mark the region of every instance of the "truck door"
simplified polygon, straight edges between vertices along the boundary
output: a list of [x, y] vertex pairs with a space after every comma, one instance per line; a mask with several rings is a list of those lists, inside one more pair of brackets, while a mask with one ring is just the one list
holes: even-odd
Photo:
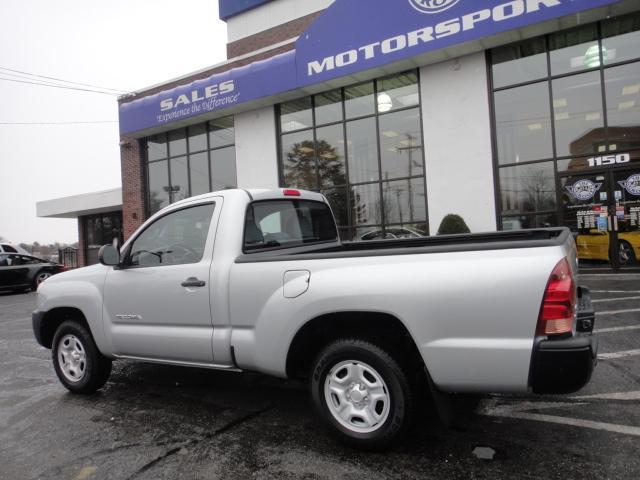
[[212, 343], [213, 327], [210, 302], [210, 271], [219, 205], [210, 201], [172, 211], [154, 221], [135, 238], [125, 252], [122, 267], [108, 272], [104, 290], [104, 315], [106, 334], [111, 337], [114, 354], [121, 356], [193, 363], [213, 363]]

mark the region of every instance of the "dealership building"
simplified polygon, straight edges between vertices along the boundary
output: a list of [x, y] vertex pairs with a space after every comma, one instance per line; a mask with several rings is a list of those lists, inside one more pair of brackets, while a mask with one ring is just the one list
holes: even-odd
[[227, 61], [119, 98], [122, 176], [122, 234], [127, 239], [142, 222], [163, 207], [187, 197], [221, 189], [294, 187], [323, 192], [331, 204], [344, 241], [418, 234], [435, 235], [444, 216], [451, 213], [461, 216], [473, 232], [566, 225], [585, 241], [580, 256], [597, 259], [629, 243], [640, 226], [640, 1], [626, 0], [219, 0], [219, 14], [228, 26]]

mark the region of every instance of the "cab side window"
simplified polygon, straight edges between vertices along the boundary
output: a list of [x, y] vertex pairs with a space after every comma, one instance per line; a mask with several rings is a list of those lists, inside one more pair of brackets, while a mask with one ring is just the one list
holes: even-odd
[[9, 255], [6, 255], [0, 254], [0, 267], [3, 267], [10, 266], [9, 259]]
[[125, 266], [138, 267], [145, 267], [186, 264], [199, 262], [202, 258], [215, 205], [211, 203], [182, 209], [168, 214], [158, 219], [143, 231], [133, 242]]

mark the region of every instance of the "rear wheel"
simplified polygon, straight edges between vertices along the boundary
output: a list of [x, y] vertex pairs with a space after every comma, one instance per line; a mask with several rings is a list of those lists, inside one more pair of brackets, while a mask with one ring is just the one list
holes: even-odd
[[618, 256], [619, 264], [623, 266], [632, 265], [635, 261], [635, 256], [633, 248], [628, 242], [624, 241], [620, 241], [619, 243]]
[[399, 440], [409, 424], [412, 407], [412, 397], [410, 385], [398, 361], [389, 353], [377, 346], [365, 341], [354, 339], [343, 339], [330, 344], [320, 353], [315, 362], [311, 378], [311, 393], [316, 410], [339, 438], [355, 447], [367, 449], [380, 449], [388, 446]]
[[109, 378], [112, 364], [110, 360], [102, 355], [97, 348], [93, 339], [86, 327], [76, 321], [64, 321], [54, 335], [52, 350], [52, 358], [57, 376], [65, 387], [72, 392], [82, 394], [93, 393], [104, 385]]

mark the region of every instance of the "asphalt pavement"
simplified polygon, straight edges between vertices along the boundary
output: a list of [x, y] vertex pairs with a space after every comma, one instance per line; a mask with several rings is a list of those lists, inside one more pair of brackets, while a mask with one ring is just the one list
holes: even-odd
[[403, 444], [386, 453], [364, 453], [337, 444], [314, 416], [304, 384], [248, 373], [241, 374], [118, 361], [107, 386], [93, 396], [70, 395], [55, 378], [49, 351], [37, 345], [32, 334], [30, 316], [35, 304], [35, 294], [0, 294], [0, 479], [187, 479], [302, 478], [306, 479], [361, 478], [372, 479], [451, 478], [640, 479], [640, 275], [582, 275], [580, 283], [591, 287], [598, 315], [596, 325], [600, 340], [600, 359], [590, 385], [570, 396], [484, 397], [473, 411], [461, 411], [457, 427], [445, 430], [433, 416], [420, 421]]

